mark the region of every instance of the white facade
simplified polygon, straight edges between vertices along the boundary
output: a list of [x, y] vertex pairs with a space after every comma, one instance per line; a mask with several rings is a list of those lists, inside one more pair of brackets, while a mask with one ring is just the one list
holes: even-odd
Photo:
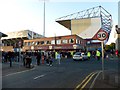
[[72, 31], [72, 34], [76, 34], [84, 39], [93, 38], [96, 33], [100, 30], [102, 26], [101, 25], [101, 19], [99, 18], [89, 18], [85, 19], [73, 20], [70, 22], [72, 23], [71, 27]]
[[39, 34], [29, 30], [21, 30], [23, 31], [11, 32], [5, 33], [9, 36], [8, 37], [4, 37], [0, 38], [3, 39], [1, 40], [6, 39], [18, 38], [22, 38], [27, 37], [29, 39], [38, 38], [43, 37], [43, 36]]

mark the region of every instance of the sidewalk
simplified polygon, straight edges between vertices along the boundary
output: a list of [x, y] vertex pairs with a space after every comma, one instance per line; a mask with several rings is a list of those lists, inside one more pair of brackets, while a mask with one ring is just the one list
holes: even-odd
[[120, 90], [120, 71], [119, 73], [116, 71], [105, 71], [104, 76], [104, 81], [102, 78], [102, 73], [99, 75], [95, 82], [94, 87], [93, 85], [93, 90], [97, 88], [100, 89], [111, 89]]
[[112, 56], [110, 55], [108, 56], [110, 60], [120, 60], [120, 57], [118, 57], [114, 55]]
[[[102, 74], [101, 72], [99, 76], [98, 76], [92, 89], [94, 90], [95, 89], [111, 89], [120, 90], [120, 62], [118, 61], [118, 66], [117, 70], [105, 70], [104, 73], [104, 80]], [[109, 60], [116, 60], [120, 60], [120, 57], [116, 57], [114, 54], [113, 56], [109, 56]]]
[[8, 62], [6, 63], [2, 63], [2, 76], [8, 75], [9, 74], [18, 72], [30, 69], [31, 68], [27, 68], [23, 66], [23, 63], [19, 62], [12, 62], [12, 67], [10, 67], [10, 63]]

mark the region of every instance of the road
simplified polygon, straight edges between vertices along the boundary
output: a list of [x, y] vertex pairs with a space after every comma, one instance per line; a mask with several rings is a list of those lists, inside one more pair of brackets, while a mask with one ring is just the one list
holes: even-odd
[[[11, 74], [7, 75], [4, 75], [2, 79], [3, 79], [3, 88], [69, 88], [73, 89], [77, 87], [89, 74], [96, 71], [100, 71], [101, 69], [101, 64], [102, 64], [101, 60], [99, 61], [98, 61], [94, 59], [89, 60], [85, 61], [74, 61], [71, 59], [67, 59], [65, 60], [61, 60], [61, 64], [60, 65], [56, 62], [53, 63], [53, 66], [49, 67], [51, 66], [44, 65], [36, 66], [33, 68], [29, 70], [24, 71]], [[105, 70], [117, 70], [118, 66], [118, 61], [116, 60], [106, 60], [105, 63]]]

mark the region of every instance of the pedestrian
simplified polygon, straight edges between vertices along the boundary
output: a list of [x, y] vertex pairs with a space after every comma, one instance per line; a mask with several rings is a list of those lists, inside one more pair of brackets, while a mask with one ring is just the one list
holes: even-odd
[[60, 64], [61, 57], [60, 53], [57, 53], [57, 56], [58, 64]]
[[96, 55], [95, 51], [92, 51], [92, 57], [95, 58], [95, 53]]
[[10, 62], [10, 67], [12, 67], [12, 52], [9, 51], [8, 54], [8, 59]]
[[97, 60], [100, 60], [100, 51], [97, 50], [96, 53]]
[[37, 65], [41, 65], [40, 64], [41, 55], [38, 53], [36, 58], [37, 60]]
[[91, 54], [88, 50], [87, 55], [89, 60], [90, 60]]
[[49, 65], [49, 52], [46, 57], [46, 65]]
[[28, 55], [27, 54], [26, 61], [26, 67], [31, 68], [31, 64], [32, 60], [30, 56]]
[[118, 57], [118, 50], [116, 50], [115, 53], [116, 57]]
[[23, 66], [25, 66], [26, 54], [24, 51], [23, 56]]
[[49, 61], [49, 66], [53, 66], [52, 62], [53, 64], [53, 58], [51, 54], [49, 57], [50, 63]]

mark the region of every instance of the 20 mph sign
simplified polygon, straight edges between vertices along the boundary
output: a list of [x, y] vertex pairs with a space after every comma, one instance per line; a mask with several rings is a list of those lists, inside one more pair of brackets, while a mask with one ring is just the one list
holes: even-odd
[[102, 30], [98, 32], [96, 38], [97, 36], [97, 39], [101, 41], [105, 40], [108, 36], [108, 33], [105, 31]]

